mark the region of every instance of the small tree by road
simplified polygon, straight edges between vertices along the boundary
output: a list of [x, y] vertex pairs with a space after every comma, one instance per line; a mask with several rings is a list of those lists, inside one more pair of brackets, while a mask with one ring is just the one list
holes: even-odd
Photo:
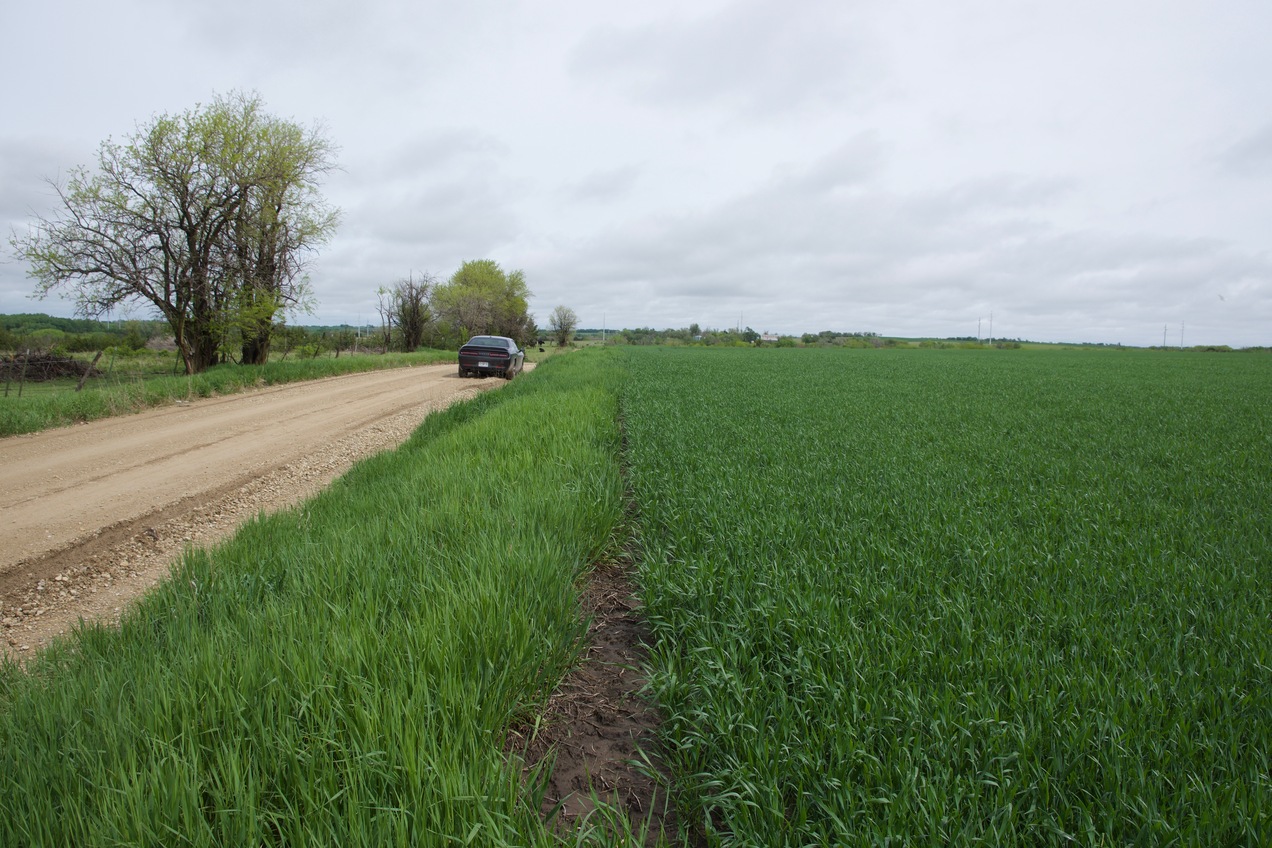
[[549, 319], [549, 328], [559, 347], [563, 347], [569, 344], [578, 325], [578, 315], [570, 308], [559, 304], [552, 312]]
[[436, 279], [426, 273], [417, 278], [413, 273], [407, 279], [398, 281], [392, 290], [391, 299], [392, 322], [398, 327], [404, 350], [409, 353], [419, 348], [423, 340], [425, 332], [432, 320], [432, 310], [430, 304], [431, 293], [436, 286]]
[[393, 290], [382, 285], [376, 290], [377, 300], [377, 311], [381, 320], [381, 336], [384, 353], [388, 353], [391, 349], [394, 321], [394, 309], [395, 299]]

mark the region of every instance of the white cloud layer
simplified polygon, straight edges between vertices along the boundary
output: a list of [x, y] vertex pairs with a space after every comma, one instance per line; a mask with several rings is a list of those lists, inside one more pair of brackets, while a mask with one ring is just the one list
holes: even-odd
[[[541, 323], [557, 303], [574, 307], [585, 326], [750, 326], [763, 331], [865, 330], [906, 336], [989, 334], [1033, 339], [1157, 344], [1186, 326], [1188, 344], [1272, 345], [1272, 103], [1263, 91], [1272, 71], [1272, 5], [1258, 0], [1076, 0], [1063, 4], [1033, 0], [829, 0], [614, 4], [580, 2], [362, 3], [241, 0], [211, 5], [129, 0], [109, 4], [53, 0], [6, 9], [0, 65], [6, 81], [0, 137], [0, 223], [23, 232], [32, 214], [54, 211], [48, 180], [93, 162], [100, 141], [122, 138], [155, 114], [178, 112], [235, 89], [255, 90], [274, 114], [322, 126], [342, 151], [325, 193], [344, 212], [340, 231], [310, 266], [321, 324], [373, 320], [376, 288], [421, 270], [445, 278], [466, 259], [488, 258], [525, 271]], [[69, 300], [33, 301], [24, 266], [7, 251], [0, 262], [0, 312], [71, 312]]]

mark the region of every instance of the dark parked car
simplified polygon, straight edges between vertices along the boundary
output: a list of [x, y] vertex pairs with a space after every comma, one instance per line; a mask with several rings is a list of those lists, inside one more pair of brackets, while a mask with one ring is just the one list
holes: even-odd
[[524, 353], [513, 339], [500, 336], [479, 335], [472, 338], [460, 348], [458, 372], [460, 377], [498, 375], [510, 380], [524, 368]]

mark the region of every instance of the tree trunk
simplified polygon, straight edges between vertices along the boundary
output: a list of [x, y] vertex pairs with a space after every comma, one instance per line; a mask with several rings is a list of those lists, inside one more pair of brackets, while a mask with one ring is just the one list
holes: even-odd
[[270, 351], [271, 335], [267, 329], [245, 339], [242, 348], [241, 364], [248, 365], [263, 365], [267, 362]]
[[219, 363], [219, 352], [216, 338], [209, 333], [203, 333], [190, 340], [188, 344], [182, 346], [182, 353], [186, 367], [186, 374], [191, 375], [200, 373]]

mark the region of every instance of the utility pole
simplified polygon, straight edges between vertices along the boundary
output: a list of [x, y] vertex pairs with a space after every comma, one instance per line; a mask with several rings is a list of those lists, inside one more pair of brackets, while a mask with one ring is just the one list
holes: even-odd
[[1162, 346], [1164, 350], [1167, 345], [1167, 326], [1168, 325], [1164, 324], [1163, 329], [1163, 342]]

